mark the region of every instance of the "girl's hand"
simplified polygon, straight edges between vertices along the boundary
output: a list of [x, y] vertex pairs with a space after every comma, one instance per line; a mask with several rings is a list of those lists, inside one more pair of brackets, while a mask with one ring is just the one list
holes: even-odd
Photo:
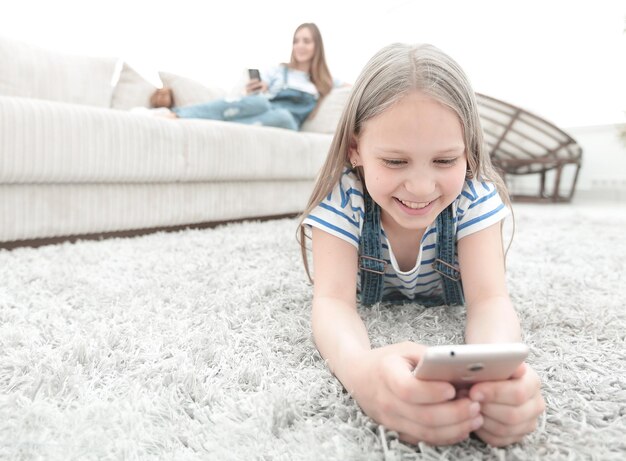
[[264, 92], [268, 90], [268, 85], [264, 82], [260, 80], [256, 79], [252, 79], [254, 80], [249, 80], [247, 84], [246, 85], [246, 92], [247, 94]]
[[471, 388], [469, 393], [470, 399], [481, 404], [481, 413], [484, 419], [482, 427], [474, 433], [489, 445], [500, 447], [508, 445], [522, 440], [525, 435], [534, 431], [537, 426], [537, 418], [545, 411], [545, 403], [540, 391], [540, 380], [536, 372], [528, 365], [524, 363], [517, 369], [512, 378], [506, 381], [478, 383]]
[[413, 376], [412, 371], [426, 348], [411, 341], [371, 350], [353, 367], [349, 380], [352, 386], [348, 389], [365, 413], [386, 428], [398, 432], [401, 440], [414, 444], [421, 441], [434, 445], [454, 444], [467, 438], [469, 434], [483, 424], [483, 419], [480, 414], [480, 404], [465, 398], [455, 400], [455, 388], [447, 382], [422, 381]]

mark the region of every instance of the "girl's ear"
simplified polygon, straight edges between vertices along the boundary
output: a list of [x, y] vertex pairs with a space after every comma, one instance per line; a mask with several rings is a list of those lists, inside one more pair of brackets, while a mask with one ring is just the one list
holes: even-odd
[[350, 141], [348, 151], [348, 159], [353, 168], [356, 166], [361, 164], [360, 156], [358, 150], [358, 142], [357, 138], [353, 136]]

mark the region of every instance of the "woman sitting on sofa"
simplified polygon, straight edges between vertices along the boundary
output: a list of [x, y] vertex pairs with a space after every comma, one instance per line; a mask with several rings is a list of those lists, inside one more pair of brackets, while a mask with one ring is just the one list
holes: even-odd
[[171, 109], [170, 118], [193, 118], [217, 120], [298, 130], [304, 121], [314, 110], [320, 100], [329, 93], [334, 86], [340, 85], [332, 79], [326, 63], [323, 42], [319, 29], [313, 22], [299, 25], [294, 34], [291, 61], [287, 64], [282, 64], [260, 75], [261, 79], [253, 78], [246, 85], [246, 95], [238, 99], [222, 99], [189, 106], [172, 108], [173, 96], [169, 88], [158, 89], [151, 99], [152, 107], [166, 107]]

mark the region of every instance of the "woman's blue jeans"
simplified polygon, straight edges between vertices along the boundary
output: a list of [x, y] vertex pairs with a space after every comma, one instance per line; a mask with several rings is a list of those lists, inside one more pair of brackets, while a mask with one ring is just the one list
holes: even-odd
[[285, 109], [274, 107], [268, 99], [262, 96], [256, 95], [249, 95], [235, 100], [229, 100], [221, 99], [195, 105], [173, 108], [173, 112], [180, 118], [194, 118], [227, 121], [253, 125], [269, 126], [283, 128], [298, 131], [298, 125], [295, 119], [291, 113]]

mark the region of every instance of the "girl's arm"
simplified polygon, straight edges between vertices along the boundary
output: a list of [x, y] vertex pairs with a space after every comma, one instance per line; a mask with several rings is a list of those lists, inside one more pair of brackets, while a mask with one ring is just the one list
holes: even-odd
[[366, 414], [387, 428], [398, 432], [401, 439], [413, 443], [424, 441], [431, 444], [451, 444], [467, 438], [468, 433], [482, 425], [482, 418], [478, 413], [480, 406], [467, 398], [453, 399], [456, 391], [450, 383], [421, 381], [413, 376], [412, 370], [423, 354], [424, 346], [408, 342], [372, 349], [365, 326], [356, 309], [357, 250], [350, 244], [321, 230], [313, 228], [314, 294], [312, 320], [315, 343], [332, 371], [352, 395]]
[[489, 227], [461, 239], [458, 244], [459, 261], [463, 282], [463, 286], [467, 307], [466, 343], [516, 342], [521, 340], [521, 334], [519, 320], [510, 300], [506, 286], [504, 256], [500, 223], [495, 223]]
[[350, 365], [357, 363], [362, 356], [371, 349], [369, 338], [365, 327], [356, 309], [357, 249], [348, 243], [317, 228], [313, 228], [312, 233], [313, 246], [314, 288], [312, 319], [312, 327], [316, 345], [321, 355], [325, 358], [330, 369], [349, 391], [354, 387], [352, 373], [355, 367]]
[[[506, 286], [500, 223], [497, 223], [489, 227], [459, 240], [459, 259], [467, 308], [466, 343], [515, 342], [522, 340], [519, 320], [510, 300]], [[522, 364], [510, 379], [505, 381], [479, 383], [471, 387], [469, 394], [471, 399], [480, 403], [484, 422], [475, 433], [488, 444], [495, 446], [504, 446], [520, 441], [527, 434], [534, 431], [537, 426], [537, 418], [545, 410], [545, 403], [540, 391], [540, 379], [536, 372], [526, 364]]]

